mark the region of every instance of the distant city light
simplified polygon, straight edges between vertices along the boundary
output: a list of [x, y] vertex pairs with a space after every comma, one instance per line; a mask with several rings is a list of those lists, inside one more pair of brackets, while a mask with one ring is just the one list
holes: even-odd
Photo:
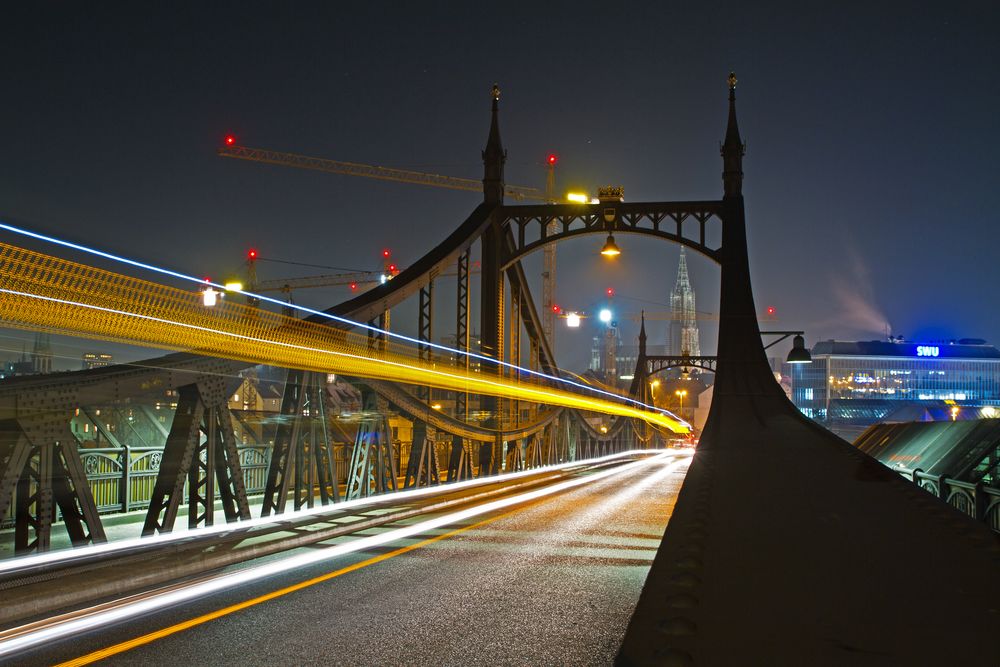
[[575, 312], [571, 312], [566, 315], [566, 321], [567, 327], [572, 328], [579, 328], [581, 321], [580, 315]]
[[606, 289], [606, 295], [609, 297], [613, 297], [615, 296], [615, 292], [614, 288], [610, 287]]
[[209, 286], [203, 290], [202, 295], [203, 305], [207, 307], [214, 307], [217, 303], [219, 292]]
[[226, 135], [224, 141], [227, 146], [230, 146], [235, 145], [236, 141], [236, 137], [235, 136], [230, 134], [231, 135]]
[[382, 250], [382, 257], [388, 259], [391, 255], [391, 251], [387, 248]]
[[238, 281], [229, 281], [224, 284], [226, 291], [239, 292], [243, 290], [243, 286], [242, 282]]
[[590, 199], [588, 195], [581, 193], [569, 193], [566, 195], [566, 199], [571, 202], [585, 204], [590, 203]]
[[610, 323], [612, 319], [612, 313], [610, 309], [605, 308], [600, 310], [599, 315], [599, 320], [604, 323]]

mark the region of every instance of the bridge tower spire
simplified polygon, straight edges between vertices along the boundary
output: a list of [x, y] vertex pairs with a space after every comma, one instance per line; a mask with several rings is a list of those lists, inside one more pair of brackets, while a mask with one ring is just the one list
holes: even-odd
[[487, 144], [482, 153], [482, 157], [484, 164], [484, 176], [483, 180], [484, 192], [484, 202], [489, 203], [502, 203], [504, 192], [504, 166], [507, 154], [502, 146], [499, 129], [498, 118], [498, 106], [500, 95], [500, 87], [494, 83], [491, 93], [492, 97], [492, 105], [491, 124]]
[[[503, 173], [506, 156], [500, 137], [498, 117], [500, 89], [495, 83], [491, 91], [492, 99], [491, 123], [487, 144], [482, 153], [484, 168], [483, 188], [485, 205], [493, 208], [492, 221], [483, 232], [481, 238], [481, 264], [480, 353], [503, 362], [504, 346], [504, 279], [502, 271], [502, 259], [503, 239], [498, 211], [503, 204], [505, 186]], [[480, 475], [498, 472], [503, 450], [503, 442], [500, 432], [500, 414], [502, 405], [496, 397], [483, 397], [480, 404], [481, 410], [490, 415], [484, 425], [498, 430], [494, 443], [482, 443], [480, 450]], [[487, 372], [502, 373], [500, 365], [493, 369], [486, 369]]]
[[737, 80], [734, 73], [730, 72], [728, 79], [729, 91], [729, 111], [727, 128], [724, 142], [721, 147], [721, 154], [724, 160], [723, 180], [725, 197], [741, 196], [743, 175], [742, 166], [742, 159], [745, 153], [745, 146], [740, 137], [737, 120], [735, 101], [735, 91]]

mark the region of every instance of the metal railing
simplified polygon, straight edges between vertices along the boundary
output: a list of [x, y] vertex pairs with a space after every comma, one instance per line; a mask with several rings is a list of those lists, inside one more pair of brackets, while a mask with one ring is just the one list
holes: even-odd
[[[162, 459], [163, 447], [124, 447], [120, 448], [80, 448], [80, 456], [98, 511], [102, 514], [122, 513], [148, 508]], [[246, 489], [249, 496], [264, 493], [272, 447], [267, 445], [246, 444], [237, 446]], [[351, 445], [334, 443], [333, 447], [337, 461], [338, 483], [345, 483]], [[0, 527], [5, 528], [12, 526], [14, 522], [13, 502], [6, 515], [0, 518]], [[183, 497], [187, 500], [187, 487]]]
[[944, 475], [934, 475], [918, 469], [892, 468], [920, 488], [938, 497], [949, 505], [973, 518], [985, 523], [995, 532], [1000, 533], [1000, 488], [951, 479]]

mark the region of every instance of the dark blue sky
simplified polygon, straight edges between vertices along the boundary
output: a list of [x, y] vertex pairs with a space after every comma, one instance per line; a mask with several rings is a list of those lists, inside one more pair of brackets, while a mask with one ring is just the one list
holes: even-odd
[[[0, 47], [0, 218], [183, 270], [217, 277], [238, 270], [247, 246], [257, 246], [262, 255], [341, 267], [376, 268], [381, 247], [390, 246], [401, 265], [415, 260], [461, 222], [477, 203], [477, 195], [254, 165], [216, 158], [214, 151], [227, 131], [247, 145], [478, 178], [488, 125], [488, 90], [495, 80], [502, 86], [501, 132], [509, 154], [507, 182], [542, 187], [544, 155], [559, 154], [559, 190], [619, 183], [630, 201], [721, 197], [719, 143], [725, 130], [727, 72], [737, 71], [740, 127], [748, 148], [744, 164], [752, 272], [758, 306], [776, 305], [782, 328], [805, 328], [808, 339], [877, 337], [886, 329], [913, 338], [983, 337], [1000, 343], [994, 293], [1000, 283], [997, 94], [999, 12], [995, 2], [913, 3], [733, 3], [699, 7], [694, 3], [199, 3], [172, 5], [39, 3], [5, 10]], [[596, 237], [561, 246], [557, 301], [569, 308], [594, 308], [607, 285], [618, 289], [617, 311], [664, 310], [676, 271], [676, 248], [625, 238], [617, 267], [598, 262]], [[717, 311], [717, 269], [693, 257], [690, 263], [701, 311]], [[571, 367], [585, 363], [587, 330], [559, 335], [560, 359]], [[325, 307], [345, 294], [302, 294], [299, 301]], [[261, 265], [262, 278], [294, 274], [288, 267]], [[443, 312], [437, 335], [449, 334], [451, 311]], [[715, 330], [705, 325], [706, 350], [714, 348]], [[651, 326], [653, 338], [664, 336], [661, 323]]]

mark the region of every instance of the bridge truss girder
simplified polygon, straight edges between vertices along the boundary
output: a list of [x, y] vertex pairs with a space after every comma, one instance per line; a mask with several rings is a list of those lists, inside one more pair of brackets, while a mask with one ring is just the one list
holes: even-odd
[[143, 536], [172, 531], [183, 497], [186, 484], [188, 491], [188, 526], [213, 525], [216, 488], [219, 495], [227, 523], [250, 519], [250, 511], [230, 414], [226, 401], [227, 394], [222, 378], [215, 377], [180, 387], [177, 407], [164, 449], [163, 456], [142, 530]]
[[106, 538], [79, 454], [76, 441], [67, 425], [76, 400], [75, 391], [44, 391], [23, 392], [19, 398], [18, 417], [0, 421], [0, 516], [4, 516], [13, 502], [15, 509], [15, 554], [20, 555], [48, 550], [51, 542], [51, 530], [57, 506], [61, 513], [64, 524], [74, 546], [103, 542]]

